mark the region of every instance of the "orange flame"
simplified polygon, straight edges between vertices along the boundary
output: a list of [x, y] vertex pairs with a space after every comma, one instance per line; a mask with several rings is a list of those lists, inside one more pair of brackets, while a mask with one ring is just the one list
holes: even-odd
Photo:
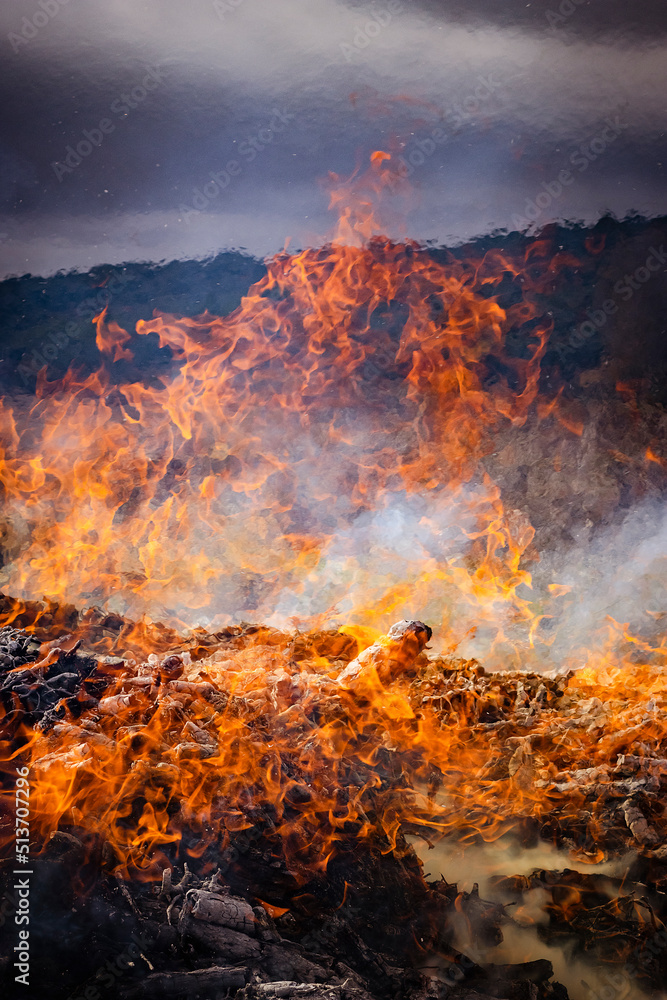
[[[82, 379], [72, 372], [53, 384], [40, 375], [37, 398], [29, 408], [1, 401], [0, 476], [13, 546], [1, 582], [19, 601], [4, 609], [4, 621], [21, 621], [31, 599], [47, 598], [46, 617], [57, 626], [66, 621], [65, 601], [97, 605], [76, 622], [80, 634], [119, 615], [145, 616], [135, 628], [118, 626], [106, 648], [137, 656], [178, 643], [174, 628], [204, 620], [211, 633], [232, 618], [258, 617], [268, 622], [346, 620], [344, 632], [292, 634], [269, 627], [220, 634], [217, 652], [201, 648], [180, 679], [150, 667], [109, 670], [111, 682], [95, 712], [64, 713], [51, 733], [26, 732], [22, 753], [32, 768], [31, 808], [41, 838], [65, 826], [105, 838], [116, 872], [152, 878], [174, 849], [200, 857], [211, 844], [223, 851], [238, 833], [261, 821], [279, 838], [297, 882], [326, 867], [341, 841], [352, 836], [400, 850], [404, 831], [432, 831], [494, 841], [525, 816], [541, 818], [564, 799], [552, 753], [564, 765], [584, 754], [600, 767], [627, 748], [635, 724], [647, 738], [664, 738], [664, 725], [656, 713], [637, 725], [638, 700], [660, 696], [665, 648], [650, 648], [617, 627], [613, 642], [633, 646], [627, 671], [607, 647], [572, 682], [573, 697], [596, 699], [604, 686], [610, 723], [603, 740], [557, 724], [555, 708], [535, 698], [501, 781], [493, 777], [502, 748], [483, 720], [505, 708], [502, 685], [490, 683], [483, 700], [467, 676], [456, 691], [442, 681], [450, 667], [382, 633], [400, 615], [439, 622], [448, 646], [476, 626], [491, 629], [496, 660], [507, 654], [506, 623], [523, 621], [533, 647], [545, 615], [520, 595], [534, 529], [515, 512], [508, 512], [482, 463], [499, 428], [524, 424], [534, 407], [550, 320], [541, 316], [536, 294], [550, 279], [538, 275], [547, 250], [540, 244], [520, 263], [494, 250], [475, 260], [424, 253], [415, 243], [396, 244], [376, 235], [376, 195], [397, 183], [387, 154], [377, 151], [368, 174], [336, 185], [331, 198], [341, 217], [337, 239], [326, 247], [276, 256], [229, 317], [157, 315], [135, 329], [172, 352], [170, 372], [156, 380], [115, 383], [108, 366]], [[106, 310], [95, 319], [98, 347], [112, 362], [131, 357], [131, 336], [106, 318]], [[577, 817], [586, 794], [576, 789], [562, 805], [563, 815]], [[502, 282], [522, 292], [501, 306]], [[515, 680], [514, 696], [519, 707], [531, 699]], [[560, 417], [577, 434], [577, 419]], [[542, 413], [559, 415], [555, 400]], [[554, 599], [569, 588], [553, 585]]]
[[[494, 251], [477, 261], [437, 261], [410, 242], [398, 245], [374, 236], [374, 202], [392, 180], [386, 152], [377, 151], [367, 175], [337, 184], [331, 196], [342, 217], [337, 240], [328, 247], [277, 256], [230, 317], [160, 315], [137, 324], [136, 335], [155, 338], [174, 356], [170, 374], [151, 381], [115, 384], [106, 368], [81, 380], [72, 372], [53, 384], [40, 375], [37, 402], [25, 412], [3, 402], [0, 474], [8, 520], [24, 544], [2, 572], [2, 588], [16, 597], [101, 605], [124, 614], [213, 627], [237, 616], [270, 620], [322, 613], [339, 605], [341, 618], [381, 630], [401, 611], [415, 614], [425, 607], [446, 623], [448, 606], [463, 593], [482, 621], [493, 617], [498, 601], [521, 617], [529, 613], [515, 591], [530, 579], [521, 563], [533, 529], [510, 524], [496, 488], [479, 465], [498, 427], [524, 422], [537, 394], [540, 364], [550, 320], [539, 318], [525, 269]], [[106, 309], [95, 319], [98, 348], [113, 360], [131, 357], [130, 335], [106, 318]], [[424, 540], [401, 544], [398, 537], [367, 566], [358, 535], [370, 534], [380, 550], [390, 529], [396, 535], [407, 520], [406, 532]], [[522, 280], [523, 298], [505, 309], [493, 294], [503, 278]], [[527, 327], [521, 356], [509, 356], [503, 344], [507, 330]], [[445, 551], [438, 541], [445, 529], [461, 541]]]

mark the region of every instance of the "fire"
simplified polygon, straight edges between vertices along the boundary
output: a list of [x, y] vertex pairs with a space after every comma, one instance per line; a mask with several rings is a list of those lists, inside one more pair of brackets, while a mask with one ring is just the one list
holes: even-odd
[[[373, 238], [373, 201], [390, 181], [387, 154], [377, 152], [367, 176], [336, 185], [331, 200], [342, 216], [338, 236], [330, 246], [277, 256], [231, 316], [160, 316], [138, 324], [134, 337], [152, 337], [173, 356], [169, 374], [134, 382], [118, 381], [113, 363], [131, 357], [132, 337], [102, 312], [96, 319], [97, 343], [108, 364], [86, 378], [72, 371], [55, 384], [40, 376], [36, 403], [25, 410], [3, 403], [1, 473], [7, 523], [17, 548], [0, 581], [5, 592], [21, 598], [96, 604], [129, 616], [214, 628], [236, 618], [279, 622], [321, 614], [383, 630], [403, 611], [448, 625], [447, 607], [465, 595], [476, 621], [493, 620], [500, 602], [521, 618], [529, 613], [515, 590], [531, 579], [522, 563], [533, 529], [506, 516], [498, 491], [480, 464], [500, 426], [524, 422], [537, 394], [541, 358], [550, 323], [532, 301], [539, 287], [528, 264], [513, 262], [494, 251], [479, 261], [437, 261], [414, 245]], [[515, 303], [501, 308], [495, 294], [500, 285], [523, 292]], [[508, 331], [522, 332], [523, 348], [510, 356], [504, 343]]]
[[[572, 713], [563, 715], [565, 694], [534, 676], [512, 680], [512, 707], [526, 718], [512, 736], [492, 728], [507, 708], [501, 682], [482, 678], [478, 665], [425, 656], [426, 625], [387, 631], [397, 617], [427, 618], [450, 653], [473, 627], [491, 631], [494, 664], [527, 665], [548, 614], [525, 599], [533, 527], [510, 510], [482, 464], [499, 429], [522, 425], [536, 409], [581, 433], [554, 401], [538, 399], [540, 365], [551, 323], [538, 304], [558, 263], [540, 243], [520, 262], [493, 250], [477, 261], [426, 253], [410, 241], [398, 245], [376, 235], [374, 199], [393, 179], [387, 154], [377, 152], [366, 176], [335, 185], [332, 200], [342, 219], [336, 239], [326, 247], [279, 254], [229, 317], [157, 315], [130, 334], [101, 313], [96, 319], [97, 346], [107, 359], [98, 372], [49, 383], [41, 372], [36, 400], [29, 407], [3, 400], [0, 466], [9, 551], [1, 586], [18, 600], [4, 607], [4, 621], [23, 621], [29, 601], [45, 598], [58, 625], [57, 605], [94, 606], [66, 630], [83, 639], [118, 614], [141, 619], [97, 647], [126, 657], [125, 666], [109, 667], [96, 708], [62, 708], [53, 726], [18, 733], [33, 776], [32, 807], [42, 844], [58, 829], [85, 830], [90, 849], [104, 842], [108, 866], [120, 874], [154, 878], [175, 852], [192, 857], [227, 851], [242, 832], [257, 827], [280, 848], [298, 885], [324, 869], [349, 837], [401, 851], [406, 832], [495, 840], [530, 817], [546, 831], [558, 809], [575, 820], [588, 793], [561, 789], [560, 772], [585, 757], [603, 787], [614, 755], [628, 753], [633, 726], [653, 742], [665, 737], [658, 714], [665, 649], [633, 641], [632, 671], [604, 651], [571, 681]], [[127, 382], [118, 375], [140, 337], [150, 337], [171, 354], [168, 374]], [[597, 699], [604, 687], [609, 731], [598, 741], [580, 731], [577, 700]], [[174, 630], [205, 624], [209, 633], [247, 617], [268, 625], [219, 631], [213, 648], [198, 647], [196, 628], [187, 641]], [[592, 858], [597, 805], [588, 801], [589, 820], [579, 851]], [[69, 646], [61, 653], [43, 648], [34, 669], [42, 674]], [[529, 642], [518, 650], [505, 630], [522, 622]], [[636, 721], [641, 699], [657, 699], [647, 721]], [[156, 654], [186, 646], [195, 654], [161, 661]], [[551, 597], [562, 598], [570, 588], [555, 582]], [[341, 632], [321, 628], [344, 621]]]
[[[350, 840], [386, 851], [404, 852], [406, 833], [432, 840], [447, 835], [467, 843], [492, 842], [530, 822], [539, 825], [546, 840], [559, 823], [581, 832], [572, 852], [590, 863], [604, 858], [606, 807], [620, 795], [630, 796], [627, 776], [651, 767], [651, 759], [636, 756], [638, 746], [661, 746], [667, 738], [664, 716], [664, 668], [648, 661], [664, 659], [664, 650], [649, 651], [633, 669], [601, 665], [580, 671], [569, 683], [516, 673], [511, 684], [498, 675], [483, 676], [478, 665], [425, 656], [430, 630], [420, 623], [400, 623], [361, 652], [354, 637], [333, 631], [296, 635], [267, 628], [229, 630], [214, 652], [192, 663], [189, 656], [151, 657], [149, 664], [110, 667], [95, 706], [57, 710], [49, 726], [24, 732], [15, 749], [30, 766], [32, 833], [41, 846], [58, 830], [76, 833], [117, 875], [154, 880], [175, 860], [199, 859], [210, 868], [219, 858], [232, 858], [247, 834], [257, 830], [291, 874], [295, 891], [324, 870]], [[626, 821], [641, 844], [656, 842], [644, 814], [626, 801]], [[489, 728], [488, 717], [502, 717], [509, 695], [517, 722]], [[40, 661], [53, 663], [53, 649]], [[2, 756], [12, 757], [5, 742]]]

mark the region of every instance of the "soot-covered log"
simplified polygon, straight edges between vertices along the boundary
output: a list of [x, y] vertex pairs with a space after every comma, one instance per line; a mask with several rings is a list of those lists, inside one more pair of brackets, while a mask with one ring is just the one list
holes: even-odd
[[216, 996], [243, 988], [246, 983], [247, 970], [243, 968], [212, 966], [211, 968], [192, 971], [150, 974], [142, 981], [133, 986], [120, 991], [119, 996], [125, 1000], [156, 1000], [156, 998], [168, 998], [168, 1000], [178, 1000], [182, 997], [190, 998]]
[[[351, 892], [351, 901], [328, 915], [313, 913], [309, 930], [319, 927], [321, 935], [299, 931], [282, 916], [276, 922], [266, 908], [230, 891], [219, 873], [205, 878], [188, 871], [152, 888], [132, 881], [121, 888], [115, 878], [90, 872], [83, 896], [73, 887], [74, 860], [36, 860], [35, 872], [49, 893], [42, 894], [35, 912], [34, 955], [47, 946], [48, 950], [34, 966], [31, 984], [58, 1000], [65, 997], [105, 1000], [113, 996], [128, 1000], [193, 1000], [198, 997], [234, 998], [238, 1000], [301, 997], [333, 997], [342, 1000], [460, 1000], [474, 996], [536, 1000], [566, 1000], [566, 993], [553, 982], [550, 963], [542, 961], [513, 966], [481, 966], [462, 960], [443, 929], [427, 942], [422, 933], [428, 923], [446, 926], [447, 909], [442, 896], [424, 884], [412, 903], [413, 947], [388, 951], [377, 948], [358, 914], [376, 903], [383, 890], [376, 885], [372, 899], [363, 891]], [[449, 957], [452, 974], [439, 979], [417, 969], [426, 964], [424, 947], [442, 949]], [[374, 865], [376, 879], [385, 867], [390, 874], [396, 863], [389, 857], [377, 856]], [[385, 911], [391, 912], [391, 878], [387, 879]], [[390, 925], [385, 922], [385, 941], [392, 938]]]

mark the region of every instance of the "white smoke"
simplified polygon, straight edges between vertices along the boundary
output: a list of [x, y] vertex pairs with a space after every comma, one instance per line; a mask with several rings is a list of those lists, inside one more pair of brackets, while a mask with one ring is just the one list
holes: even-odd
[[655, 640], [667, 629], [667, 507], [651, 499], [634, 508], [617, 524], [585, 538], [567, 549], [542, 554], [542, 563], [535, 575], [535, 599], [546, 600], [546, 585], [553, 582], [571, 587], [569, 594], [551, 599], [550, 613], [554, 614], [555, 639], [549, 655], [552, 660], [561, 661], [568, 657], [584, 660], [584, 651], [597, 645], [611, 618], [620, 623], [627, 623], [631, 633]]

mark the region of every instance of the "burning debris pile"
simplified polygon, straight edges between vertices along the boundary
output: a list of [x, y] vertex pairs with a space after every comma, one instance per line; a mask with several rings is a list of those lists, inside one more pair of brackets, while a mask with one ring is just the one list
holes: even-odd
[[[115, 995], [130, 998], [209, 995], [248, 997], [566, 997], [546, 959], [511, 966], [471, 961], [460, 949], [458, 922], [463, 918], [477, 946], [496, 947], [538, 891], [544, 896], [539, 933], [546, 943], [567, 944], [592, 961], [620, 964], [662, 938], [667, 862], [661, 780], [667, 748], [662, 670], [641, 669], [643, 691], [636, 677], [607, 678], [607, 702], [593, 696], [600, 680], [563, 670], [556, 675], [487, 671], [478, 663], [427, 654], [430, 628], [418, 622], [401, 622], [361, 652], [358, 639], [337, 630], [302, 633], [245, 625], [179, 638], [154, 628], [152, 642], [173, 642], [171, 650], [139, 661], [100, 655], [80, 644], [98, 644], [105, 633], [136, 635], [136, 626], [93, 610], [84, 612], [4, 600], [15, 621], [0, 634], [5, 654], [1, 695], [15, 756], [30, 767], [34, 864], [46, 886], [61, 885], [40, 914], [44, 923], [63, 921], [73, 942], [81, 941], [88, 920], [96, 923], [93, 965], [53, 964], [43, 971], [68, 994], [100, 984], [100, 966], [134, 943], [135, 962], [124, 972]], [[603, 875], [549, 871], [492, 879], [494, 902], [442, 880], [429, 882], [406, 836], [480, 844], [512, 834], [526, 849], [546, 840], [589, 862], [634, 852], [629, 882]], [[640, 983], [660, 984], [666, 959], [661, 947], [648, 951]], [[47, 640], [64, 618], [76, 633]]]
[[[156, 317], [129, 333], [103, 311], [95, 320], [101, 370], [38, 382], [37, 397], [0, 400], [1, 448], [0, 691], [2, 768], [9, 785], [18, 765], [30, 776], [30, 860], [40, 883], [31, 925], [40, 944], [39, 985], [55, 996], [185, 997], [454, 1000], [565, 1000], [550, 961], [567, 953], [585, 972], [566, 983], [575, 1000], [600, 967], [621, 970], [648, 990], [664, 979], [667, 866], [663, 788], [666, 761], [663, 613], [651, 592], [646, 635], [611, 620], [608, 642], [590, 634], [585, 649], [564, 644], [561, 608], [576, 605], [575, 584], [549, 578], [549, 560], [531, 577], [540, 555], [528, 510], [550, 510], [541, 493], [550, 468], [595, 467], [594, 444], [541, 367], [553, 322], [548, 303], [558, 274], [576, 272], [577, 261], [537, 240], [521, 261], [495, 249], [476, 259], [447, 258], [373, 237], [372, 199], [388, 182], [387, 154], [377, 153], [369, 175], [334, 191], [342, 226], [332, 245], [276, 257], [231, 316]], [[498, 845], [510, 839], [528, 856], [537, 844], [551, 844], [559, 865], [508, 868], [478, 890], [442, 845]], [[527, 442], [548, 453], [534, 480], [540, 504], [518, 504]], [[133, 349], [142, 337], [168, 356], [159, 376], [133, 371]], [[664, 472], [651, 429], [632, 461], [649, 463], [652, 483]], [[512, 455], [512, 504], [491, 472]], [[9, 806], [0, 831], [8, 852], [17, 819]], [[424, 844], [434, 845], [440, 869], [430, 873]], [[605, 512], [621, 488], [605, 480]], [[557, 525], [561, 538], [571, 529], [562, 502]], [[532, 926], [533, 945], [516, 938]]]

